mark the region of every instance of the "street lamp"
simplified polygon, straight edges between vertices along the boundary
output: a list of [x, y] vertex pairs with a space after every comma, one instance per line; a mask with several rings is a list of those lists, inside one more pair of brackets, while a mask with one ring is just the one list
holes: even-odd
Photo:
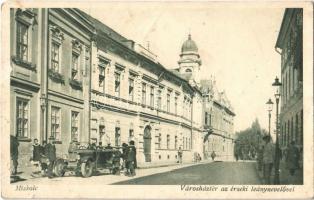
[[279, 81], [278, 77], [276, 77], [275, 80], [275, 82], [271, 85], [274, 86], [276, 90], [275, 90], [276, 108], [276, 140], [275, 157], [275, 171], [274, 184], [280, 184], [279, 169], [279, 163], [280, 165], [279, 156], [279, 139], [278, 135], [279, 131], [278, 122], [278, 109], [280, 97], [280, 88], [282, 84]]
[[270, 135], [270, 131], [271, 117], [271, 112], [273, 108], [273, 104], [274, 104], [270, 98], [267, 103], [266, 102], [267, 106], [269, 121], [269, 137]]

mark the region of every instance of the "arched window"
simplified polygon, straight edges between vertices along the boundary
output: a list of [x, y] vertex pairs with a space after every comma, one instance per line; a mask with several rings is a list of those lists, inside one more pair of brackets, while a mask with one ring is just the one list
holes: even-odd
[[192, 73], [192, 70], [188, 68], [188, 69], [185, 70], [186, 73]]

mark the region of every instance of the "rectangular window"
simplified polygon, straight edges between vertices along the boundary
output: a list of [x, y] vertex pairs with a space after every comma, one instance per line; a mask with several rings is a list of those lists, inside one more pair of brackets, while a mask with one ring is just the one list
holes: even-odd
[[178, 138], [179, 137], [175, 136], [175, 149], [178, 149], [177, 145], [178, 143]]
[[134, 80], [133, 79], [129, 79], [129, 99], [130, 101], [134, 101]]
[[176, 95], [175, 100], [175, 113], [177, 116], [177, 106], [178, 102], [176, 101], [178, 101], [178, 97]]
[[205, 125], [208, 125], [208, 114], [209, 113], [205, 112]]
[[167, 135], [167, 149], [170, 149], [170, 135]]
[[295, 140], [296, 144], [299, 144], [299, 135], [300, 137], [299, 128], [299, 121], [298, 114], [296, 114], [295, 119]]
[[29, 117], [28, 100], [21, 99], [17, 99], [16, 110], [16, 121], [17, 125], [16, 132], [17, 130], [16, 135], [18, 137], [27, 137], [28, 135], [28, 121]]
[[59, 72], [59, 50], [60, 46], [57, 44], [53, 42], [52, 44], [51, 51], [51, 70], [55, 72]]
[[142, 104], [145, 105], [146, 105], [146, 84], [144, 83], [142, 83]]
[[102, 139], [105, 134], [105, 126], [103, 125], [99, 125], [99, 133], [100, 141], [102, 141]]
[[51, 109], [51, 137], [52, 135], [55, 139], [55, 140], [59, 141], [61, 140], [60, 123], [61, 123], [60, 118], [60, 110], [62, 110], [58, 107], [56, 107], [52, 106]]
[[98, 67], [99, 73], [99, 87], [102, 92], [105, 92], [105, 67], [101, 66]]
[[161, 110], [161, 97], [162, 99], [161, 94], [161, 90], [158, 90], [158, 96], [157, 105], [159, 110]]
[[74, 141], [74, 140], [78, 141], [79, 137], [78, 139], [79, 133], [79, 127], [78, 123], [79, 125], [78, 121], [79, 113], [74, 111], [72, 111], [71, 114], [71, 140]]
[[134, 131], [135, 130], [131, 129], [129, 131], [129, 138], [133, 138], [134, 136]]
[[120, 95], [120, 74], [116, 72], [115, 75], [115, 96], [119, 97]]
[[153, 107], [154, 107], [154, 88], [152, 85], [150, 88], [150, 106]]
[[26, 61], [28, 61], [28, 26], [21, 22], [17, 21], [17, 35], [16, 50], [16, 54], [17, 58]]
[[158, 149], [161, 149], [161, 145], [162, 139], [161, 133], [159, 133], [158, 138]]
[[121, 136], [120, 129], [121, 128], [117, 127], [115, 129], [115, 146], [119, 146], [120, 145], [120, 141], [121, 137], [120, 139]]
[[167, 112], [170, 112], [170, 95], [168, 92], [167, 97]]
[[78, 79], [77, 74], [78, 76], [78, 64], [79, 56], [77, 54], [73, 53], [72, 54], [72, 71], [71, 78], [74, 80]]

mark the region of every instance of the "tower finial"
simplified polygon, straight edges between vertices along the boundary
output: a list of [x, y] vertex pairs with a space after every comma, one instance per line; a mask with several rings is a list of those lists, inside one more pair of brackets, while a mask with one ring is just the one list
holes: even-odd
[[191, 28], [189, 28], [189, 30], [188, 39], [191, 40]]

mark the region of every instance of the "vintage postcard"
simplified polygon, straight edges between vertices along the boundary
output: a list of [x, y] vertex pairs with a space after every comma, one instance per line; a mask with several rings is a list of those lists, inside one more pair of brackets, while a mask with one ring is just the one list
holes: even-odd
[[65, 1], [7, 1], [2, 4], [1, 83], [1, 182], [3, 198], [95, 198], [114, 199], [118, 198], [143, 199], [248, 199], [313, 199], [313, 4], [309, 2], [215, 2], [211, 1], [197, 2], [131, 2], [85, 1]]

